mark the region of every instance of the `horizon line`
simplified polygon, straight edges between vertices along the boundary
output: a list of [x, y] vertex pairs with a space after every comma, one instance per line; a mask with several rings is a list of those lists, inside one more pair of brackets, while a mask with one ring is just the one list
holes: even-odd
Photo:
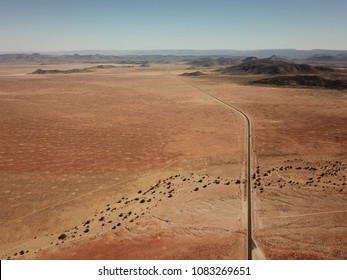
[[307, 49], [285, 48], [271, 48], [249, 49], [243, 49], [221, 48], [200, 49], [196, 48], [166, 48], [162, 49], [158, 48], [159, 49], [90, 49], [68, 50], [32, 50], [26, 51], [22, 50], [14, 51], [0, 51], [0, 54], [32, 54], [39, 53], [37, 54], [58, 53], [71, 53], [75, 52], [76, 54], [79, 52], [99, 52], [97, 51], [104, 52], [154, 52], [158, 51], [162, 52], [167, 51], [200, 51], [205, 52], [203, 51], [210, 52], [215, 51], [244, 52], [270, 51], [299, 51], [303, 52], [316, 51], [340, 51], [345, 52], [347, 49], [339, 49], [319, 48]]

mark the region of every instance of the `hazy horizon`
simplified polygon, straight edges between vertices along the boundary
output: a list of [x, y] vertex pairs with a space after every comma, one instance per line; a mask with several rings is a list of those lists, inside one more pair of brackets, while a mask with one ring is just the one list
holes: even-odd
[[115, 53], [137, 53], [135, 52], [144, 53], [156, 53], [169, 52], [167, 53], [176, 52], [188, 53], [191, 52], [217, 52], [217, 54], [221, 53], [236, 52], [242, 53], [253, 52], [281, 51], [308, 52], [320, 51], [335, 52], [347, 52], [347, 49], [322, 49], [318, 48], [310, 49], [283, 48], [276, 48], [254, 49], [207, 49], [189, 48], [183, 49], [167, 48], [163, 49], [157, 48], [152, 49], [73, 49], [51, 50], [40, 51], [36, 50], [14, 51], [0, 51], [0, 54], [34, 54], [36, 53], [44, 55], [45, 54], [56, 54], [65, 53], [78, 54], [85, 53], [92, 54]]
[[268, 0], [260, 1], [251, 0], [241, 1], [220, 0], [210, 1], [161, 1], [157, 0], [143, 1], [136, 0], [122, 1], [101, 0], [101, 1], [82, 0], [70, 1], [63, 0], [55, 1], [31, 0], [27, 1], [13, 0], [0, 0], [1, 7], [0, 14], [0, 34], [2, 41], [0, 52], [38, 52], [86, 50], [115, 50], [119, 51], [152, 50], [244, 50], [282, 49], [312, 50], [317, 49], [347, 50], [347, 37], [343, 36], [347, 22], [347, 2], [342, 0], [322, 1], [305, 0], [283, 1]]

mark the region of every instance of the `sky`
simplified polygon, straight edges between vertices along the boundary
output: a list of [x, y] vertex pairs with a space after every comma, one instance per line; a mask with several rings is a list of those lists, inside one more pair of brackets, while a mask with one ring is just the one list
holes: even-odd
[[111, 50], [193, 49], [207, 50], [212, 49], [229, 49], [242, 50], [295, 48], [300, 49], [328, 49], [347, 50], [347, 0], [213, 0], [200, 0], [196, 1], [182, 0], [20, 0], [0, 0], [0, 52], [36, 51]]

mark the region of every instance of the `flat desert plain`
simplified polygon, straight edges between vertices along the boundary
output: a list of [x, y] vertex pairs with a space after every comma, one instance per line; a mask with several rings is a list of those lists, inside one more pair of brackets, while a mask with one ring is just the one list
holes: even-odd
[[[197, 77], [184, 77], [179, 75], [187, 71], [187, 65], [159, 65], [127, 67], [122, 65], [109, 69], [101, 69], [88, 73], [33, 75], [38, 65], [1, 65], [0, 70], [0, 259], [247, 259], [246, 127], [244, 119], [239, 113], [215, 100], [208, 93], [237, 107], [248, 115], [252, 123], [252, 181], [253, 235], [258, 251], [254, 253], [253, 258], [282, 259], [347, 259], [347, 192], [346, 188], [347, 116], [347, 93], [341, 90], [282, 88], [243, 85], [243, 77], [218, 75], [211, 71], [209, 75]], [[59, 69], [83, 68], [87, 65], [60, 65]], [[57, 69], [57, 65], [44, 65], [44, 69]]]

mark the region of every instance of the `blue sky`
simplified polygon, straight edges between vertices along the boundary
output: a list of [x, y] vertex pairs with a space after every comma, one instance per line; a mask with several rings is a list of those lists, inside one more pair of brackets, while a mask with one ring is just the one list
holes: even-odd
[[160, 0], [83, 0], [0, 0], [0, 51], [50, 51], [73, 50], [137, 50], [160, 49], [238, 49], [243, 50], [277, 48], [316, 49], [334, 49], [347, 50], [347, 0], [286, 0], [208, 0], [191, 1], [174, 0], [170, 1]]

